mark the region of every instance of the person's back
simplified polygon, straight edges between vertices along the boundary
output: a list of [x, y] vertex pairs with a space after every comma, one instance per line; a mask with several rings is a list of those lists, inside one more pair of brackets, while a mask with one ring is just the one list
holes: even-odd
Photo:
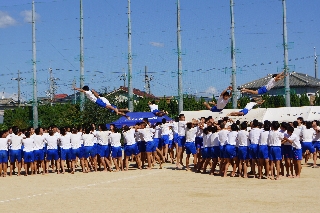
[[126, 131], [123, 133], [124, 139], [129, 147], [130, 144], [131, 145], [135, 144], [136, 143], [135, 140], [135, 129], [128, 129], [130, 130]]
[[60, 139], [60, 147], [64, 149], [71, 149], [71, 136], [67, 134], [65, 135], [60, 136], [59, 141]]
[[93, 134], [89, 133], [90, 134], [83, 134], [82, 137], [84, 146], [93, 146], [94, 144], [94, 138], [95, 138]]
[[268, 145], [268, 143], [269, 131], [262, 131], [260, 134], [259, 140], [259, 144], [260, 146], [263, 145]]
[[11, 148], [9, 149], [14, 150], [19, 150], [21, 149], [22, 141], [23, 138], [21, 136], [14, 134], [11, 136]]
[[58, 138], [57, 137], [53, 135], [51, 136], [49, 135], [46, 139], [47, 143], [47, 147], [48, 151], [50, 149], [57, 149], [58, 142]]
[[220, 143], [221, 147], [223, 145], [226, 145], [227, 144], [228, 136], [229, 131], [225, 129], [221, 129], [223, 130], [219, 131], [218, 136]]
[[269, 133], [268, 139], [269, 141], [269, 146], [279, 146], [280, 148], [281, 144], [281, 140], [284, 136], [285, 135], [277, 130], [271, 130]]
[[302, 135], [302, 141], [305, 142], [312, 142], [313, 140], [314, 135], [315, 137], [315, 130], [311, 128], [309, 129], [306, 128], [302, 129], [302, 130], [300, 134]]
[[111, 141], [111, 146], [116, 147], [120, 147], [121, 145], [121, 134], [119, 133], [111, 133], [109, 137], [110, 137]]
[[254, 127], [254, 129], [253, 127], [249, 133], [249, 139], [251, 144], [258, 144], [259, 142], [259, 138], [262, 131], [262, 130], [256, 127]]
[[39, 135], [37, 134], [33, 137], [34, 141], [34, 150], [42, 150], [44, 146], [45, 141], [45, 137], [43, 135]]
[[71, 145], [72, 149], [77, 149], [81, 147], [82, 133], [80, 134], [75, 133], [74, 135], [74, 133], [70, 135], [70, 137]]
[[188, 127], [186, 130], [186, 142], [195, 142], [196, 133], [197, 129], [194, 127], [189, 129]]
[[250, 133], [245, 130], [240, 130], [238, 133], [237, 137], [238, 139], [238, 145], [241, 146], [248, 146], [249, 140], [248, 141], [249, 134]]
[[237, 144], [237, 140], [236, 142], [238, 133], [237, 131], [232, 131], [228, 133], [228, 135], [227, 144], [235, 146]]

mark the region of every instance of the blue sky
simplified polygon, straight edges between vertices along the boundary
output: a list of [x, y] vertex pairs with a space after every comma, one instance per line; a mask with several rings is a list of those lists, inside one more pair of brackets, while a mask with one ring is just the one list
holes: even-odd
[[[231, 77], [230, 38], [230, 14], [229, 1], [196, 0], [181, 0], [181, 22], [183, 82], [184, 93], [206, 96], [219, 93], [230, 84]], [[144, 90], [144, 68], [146, 65], [153, 76], [151, 83], [151, 92], [158, 96], [177, 95], [176, 0], [131, 0], [133, 70], [133, 87]], [[45, 96], [48, 89], [49, 68], [53, 69], [54, 76], [57, 80], [57, 93], [72, 94], [71, 86], [74, 79], [79, 83], [80, 70], [79, 55], [79, 0], [42, 0], [35, 3], [37, 18], [36, 23], [38, 86], [38, 96]], [[127, 71], [127, 0], [83, 0], [84, 16], [84, 49], [85, 83], [97, 90], [104, 88], [110, 91], [124, 84], [118, 76]], [[282, 29], [282, 2], [278, 0], [234, 0], [237, 73], [237, 81], [238, 85], [263, 77], [270, 73], [279, 72], [283, 66]], [[32, 98], [32, 39], [30, 19], [31, 0], [15, 0], [7, 1], [1, 0], [0, 5], [0, 65], [1, 69], [0, 80], [0, 92], [6, 96], [17, 93], [17, 82], [11, 79], [17, 77], [17, 71], [21, 70], [23, 99]], [[290, 70], [314, 76], [314, 46], [320, 51], [320, 29], [319, 0], [289, 0], [287, 4], [287, 11]]]

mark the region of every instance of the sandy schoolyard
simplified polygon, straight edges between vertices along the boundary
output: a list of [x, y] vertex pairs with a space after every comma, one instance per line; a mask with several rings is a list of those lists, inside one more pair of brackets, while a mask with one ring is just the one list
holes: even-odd
[[283, 178], [279, 181], [266, 179], [260, 180], [252, 178], [246, 179], [235, 177], [222, 178], [218, 176], [188, 172], [184, 170], [175, 170], [172, 164], [166, 163], [164, 169], [160, 170], [157, 165], [154, 170], [138, 170], [132, 169], [126, 172], [95, 172], [84, 174], [78, 171], [75, 175], [67, 174], [56, 174], [13, 177], [0, 178], [0, 212], [185, 212], [309, 212], [320, 212], [320, 169], [313, 168], [303, 164], [302, 175], [300, 179]]

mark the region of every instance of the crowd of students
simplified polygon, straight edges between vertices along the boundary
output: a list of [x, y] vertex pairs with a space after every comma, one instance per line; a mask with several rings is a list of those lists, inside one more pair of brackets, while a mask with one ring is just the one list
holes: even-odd
[[[64, 173], [68, 171], [73, 175], [79, 165], [84, 173], [91, 171], [127, 171], [129, 166], [139, 169], [152, 169], [156, 163], [161, 168], [164, 163], [175, 164], [176, 169], [183, 169], [206, 173], [209, 166], [209, 174], [216, 174], [226, 178], [230, 165], [232, 168], [231, 177], [237, 176], [245, 178], [249, 175], [260, 178], [280, 179], [281, 176], [294, 177], [300, 177], [301, 171], [301, 160], [304, 155], [306, 163], [313, 154], [313, 168], [316, 168], [317, 153], [320, 149], [320, 129], [318, 121], [305, 121], [300, 117], [295, 121], [289, 123], [273, 121], [265, 121], [261, 123], [255, 120], [249, 123], [238, 121], [234, 122], [227, 117], [216, 122], [210, 117], [206, 118], [194, 119], [190, 122], [185, 121], [184, 115], [180, 114], [175, 121], [168, 122], [164, 119], [152, 126], [146, 119], [134, 126], [124, 126], [119, 130], [112, 124], [108, 130], [105, 125], [99, 125], [97, 129], [94, 124], [85, 128], [62, 128], [52, 127], [48, 129], [42, 128], [24, 130], [14, 127], [7, 131], [2, 131], [0, 141], [0, 175], [7, 176], [7, 166], [10, 165], [10, 176], [17, 172], [17, 175], [24, 174], [45, 174], [49, 172]], [[186, 155], [185, 165], [182, 161], [184, 151]], [[189, 163], [192, 155], [194, 163]], [[247, 167], [252, 168], [249, 173]]]

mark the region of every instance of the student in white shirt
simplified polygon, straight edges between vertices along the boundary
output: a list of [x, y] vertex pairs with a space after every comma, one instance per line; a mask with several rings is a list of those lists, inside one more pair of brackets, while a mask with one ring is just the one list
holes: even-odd
[[155, 104], [155, 101], [151, 101], [151, 103], [149, 100], [148, 104], [151, 112], [155, 115], [159, 117], [161, 117], [167, 114], [168, 113], [164, 111], [160, 111], [158, 108], [158, 105]]
[[59, 156], [61, 161], [61, 165], [62, 173], [63, 175], [65, 172], [65, 168], [64, 168], [66, 161], [70, 161], [72, 160], [71, 145], [71, 135], [67, 133], [65, 128], [62, 128], [60, 131], [60, 137], [58, 138], [59, 142], [60, 150]]
[[259, 160], [258, 151], [258, 146], [260, 134], [263, 131], [259, 128], [258, 127], [259, 123], [258, 120], [254, 119], [252, 122], [251, 130], [249, 133], [249, 139], [250, 143], [249, 148], [249, 159], [251, 159], [251, 171], [255, 178], [256, 171], [255, 173], [256, 162], [258, 166], [258, 158]]
[[34, 159], [34, 152], [33, 154], [34, 148], [34, 139], [30, 138], [31, 134], [30, 132], [26, 132], [25, 134], [26, 138], [22, 140], [22, 143], [24, 147], [23, 150], [24, 155], [25, 171], [26, 171], [25, 176], [27, 176], [30, 168], [31, 174], [32, 175], [33, 175], [35, 171], [34, 168], [34, 163], [33, 165]]
[[194, 127], [193, 123], [189, 122], [188, 124], [187, 122], [186, 134], [186, 138], [185, 147], [187, 156], [186, 159], [186, 170], [188, 171], [190, 170], [189, 166], [190, 154], [192, 154], [194, 159], [193, 161], [194, 165], [193, 170], [196, 171], [197, 159], [196, 153], [197, 154], [195, 143], [195, 139], [196, 135], [197, 127]]
[[218, 136], [220, 144], [220, 175], [224, 175], [223, 174], [225, 170], [225, 166], [224, 168], [226, 162], [225, 161], [226, 156], [225, 155], [225, 148], [227, 143], [229, 130], [225, 128], [225, 124], [222, 122], [221, 121], [219, 128], [220, 126], [220, 132], [219, 130]]
[[211, 151], [210, 152], [211, 157], [212, 161], [212, 165], [210, 173], [210, 175], [214, 175], [214, 173], [216, 168], [217, 162], [218, 164], [218, 159], [220, 155], [220, 145], [218, 133], [219, 133], [218, 130], [217, 126], [211, 126], [207, 127], [210, 128], [212, 132], [212, 133], [209, 138]]
[[235, 176], [235, 173], [237, 165], [237, 158], [236, 149], [237, 142], [238, 128], [236, 124], [235, 123], [231, 125], [231, 131], [229, 132], [227, 136], [228, 138], [226, 142], [225, 149], [225, 153], [224, 157], [226, 162], [224, 170], [224, 177], [227, 177], [227, 174], [228, 168], [230, 164], [232, 165], [233, 163], [233, 170], [230, 176], [233, 177]]
[[13, 132], [11, 136], [10, 143], [10, 149], [9, 153], [10, 157], [10, 176], [12, 176], [14, 168], [14, 164], [17, 163], [18, 170], [18, 174], [16, 175], [20, 176], [21, 169], [22, 163], [22, 138], [20, 130], [16, 127], [14, 129], [13, 127]]
[[275, 85], [276, 82], [284, 78], [285, 76], [285, 75], [284, 71], [279, 74], [273, 74], [272, 77], [265, 86], [260, 87], [258, 90], [252, 90], [244, 88], [241, 89], [241, 92], [244, 93], [256, 94], [261, 95], [266, 93], [272, 89]]
[[90, 171], [88, 160], [88, 159], [90, 156], [93, 160], [93, 165], [95, 173], [97, 170], [97, 159], [96, 152], [94, 149], [94, 141], [95, 137], [91, 132], [91, 128], [86, 128], [85, 132], [82, 136], [84, 146], [83, 147], [83, 152], [84, 164], [85, 168], [83, 172], [85, 173], [89, 173], [87, 172]]
[[38, 165], [42, 168], [42, 172], [43, 176], [45, 172], [44, 159], [44, 149], [43, 149], [45, 142], [45, 137], [41, 134], [43, 133], [43, 129], [40, 127], [39, 127], [35, 129], [35, 134], [33, 138], [34, 140], [34, 166], [35, 172], [36, 172], [40, 173], [40, 167], [39, 169]]
[[161, 136], [163, 144], [162, 145], [162, 149], [165, 163], [168, 159], [167, 158], [169, 145], [169, 141], [170, 127], [174, 125], [171, 123], [167, 123], [167, 121], [164, 117], [162, 120], [161, 131]]
[[300, 178], [301, 168], [302, 152], [300, 140], [299, 136], [294, 134], [294, 128], [290, 126], [287, 129], [287, 133], [289, 137], [284, 137], [284, 141], [291, 143], [293, 147], [293, 162], [295, 171], [295, 175], [294, 177]]
[[[219, 97], [216, 104], [214, 101], [210, 102], [209, 103], [205, 102], [203, 104], [207, 109], [213, 112], [221, 112], [225, 107], [229, 101], [229, 100], [232, 95], [232, 86], [230, 86], [222, 92]], [[212, 104], [213, 105], [212, 107], [208, 104]], [[230, 93], [227, 91], [230, 90]]]
[[247, 122], [242, 122], [240, 125], [240, 129], [241, 129], [238, 133], [237, 137], [238, 141], [238, 149], [239, 167], [239, 177], [247, 178], [247, 168], [249, 156], [249, 151], [248, 147], [249, 143], [249, 133], [247, 130]]
[[111, 130], [112, 132], [109, 136], [111, 142], [112, 152], [112, 157], [114, 164], [116, 168], [115, 172], [122, 171], [123, 171], [122, 151], [121, 146], [121, 134], [116, 131], [119, 131], [115, 128]]
[[269, 155], [268, 144], [268, 140], [270, 128], [270, 123], [269, 121], [265, 121], [264, 124], [264, 128], [259, 137], [259, 149], [258, 153], [259, 159], [258, 170], [259, 174], [258, 178], [261, 179], [262, 177], [262, 167], [265, 166], [265, 173], [267, 178], [271, 178], [269, 176]]
[[128, 126], [124, 126], [123, 129], [123, 135], [125, 143], [127, 144], [125, 150], [126, 157], [125, 162], [125, 171], [128, 171], [129, 165], [129, 160], [130, 156], [134, 156], [136, 160], [136, 164], [137, 164], [139, 169], [141, 170], [142, 169], [141, 166], [140, 157], [138, 156], [139, 152], [139, 150], [137, 144], [135, 140], [135, 128], [129, 128]]
[[249, 103], [248, 102], [244, 109], [242, 109], [242, 110], [229, 113], [227, 116], [243, 116], [247, 114], [255, 105], [259, 105], [263, 104], [265, 100], [259, 100], [255, 101], [254, 99], [251, 99]]
[[179, 169], [183, 168], [182, 167], [183, 150], [184, 144], [185, 146], [186, 136], [185, 138], [186, 127], [187, 121], [185, 121], [185, 117], [184, 114], [180, 114], [179, 116], [178, 129], [178, 133], [177, 142], [178, 146], [176, 158], [176, 167]]
[[[173, 126], [169, 128], [169, 140], [168, 149], [169, 149], [168, 151], [171, 161], [172, 164], [174, 164], [174, 147], [175, 145], [173, 141], [174, 141], [174, 137]], [[165, 158], [168, 159], [168, 157]]]
[[[281, 146], [282, 154], [284, 162], [285, 162], [286, 176], [291, 178], [292, 176], [293, 178], [293, 165], [292, 160], [293, 156], [292, 147], [291, 143], [287, 142], [283, 140]], [[286, 137], [289, 137], [287, 133], [287, 129], [289, 125], [288, 123], [284, 122], [282, 122], [280, 126], [280, 132], [284, 133], [285, 138]], [[281, 171], [281, 175], [284, 176], [284, 167], [281, 161], [280, 163]], [[291, 171], [291, 175], [290, 173]]]
[[284, 137], [284, 134], [278, 131], [280, 125], [277, 121], [273, 121], [271, 124], [271, 130], [268, 137], [269, 143], [269, 159], [271, 162], [271, 169], [270, 167], [271, 175], [271, 179], [274, 179], [273, 168], [274, 170], [274, 164], [276, 164], [276, 168], [277, 174], [276, 180], [280, 180], [280, 160], [282, 160], [281, 147], [281, 141]]
[[212, 126], [210, 126], [203, 129], [203, 138], [202, 136], [203, 141], [201, 149], [201, 158], [198, 158], [197, 172], [200, 172], [200, 169], [203, 168], [203, 172], [204, 174], [206, 173], [206, 169], [211, 160], [211, 143], [210, 138], [212, 134]]
[[[76, 159], [79, 158], [82, 169], [84, 172], [84, 161], [82, 147], [82, 132], [77, 130], [76, 128], [73, 128], [72, 133], [70, 136], [71, 145], [71, 149], [72, 169], [71, 174], [74, 174], [75, 170]], [[80, 130], [82, 130], [81, 127]]]
[[[53, 130], [49, 130], [49, 135], [46, 139], [47, 147], [47, 151], [46, 166], [47, 170], [48, 168], [49, 162], [52, 160], [54, 160], [56, 165], [56, 170], [57, 174], [60, 174], [60, 160], [58, 150], [58, 137], [54, 135], [54, 134]], [[55, 171], [54, 166], [53, 164], [52, 170]]]
[[98, 140], [98, 151], [97, 149], [98, 154], [100, 157], [101, 163], [104, 168], [104, 172], [105, 171], [109, 170], [111, 173], [112, 169], [111, 162], [109, 159], [111, 151], [110, 149], [109, 142], [109, 136], [111, 133], [111, 131], [108, 131], [106, 127], [106, 125], [102, 124], [100, 125], [99, 126], [99, 131], [98, 131], [95, 133]]
[[5, 177], [6, 177], [7, 173], [8, 153], [8, 145], [10, 141], [8, 140], [11, 140], [7, 138], [8, 132], [9, 131], [1, 131], [0, 134], [0, 168], [0, 176]]
[[[307, 128], [302, 129], [301, 133], [300, 133], [302, 137], [302, 144], [301, 142], [302, 148], [302, 153], [305, 153], [308, 149], [309, 151], [309, 153], [313, 154], [313, 164], [312, 168], [318, 168], [317, 163], [316, 165], [317, 156], [316, 151], [314, 147], [312, 142], [314, 137], [316, 134], [315, 130], [312, 127], [312, 122], [308, 121], [307, 120], [305, 128], [306, 127]], [[305, 162], [307, 162], [308, 158], [306, 156]]]

